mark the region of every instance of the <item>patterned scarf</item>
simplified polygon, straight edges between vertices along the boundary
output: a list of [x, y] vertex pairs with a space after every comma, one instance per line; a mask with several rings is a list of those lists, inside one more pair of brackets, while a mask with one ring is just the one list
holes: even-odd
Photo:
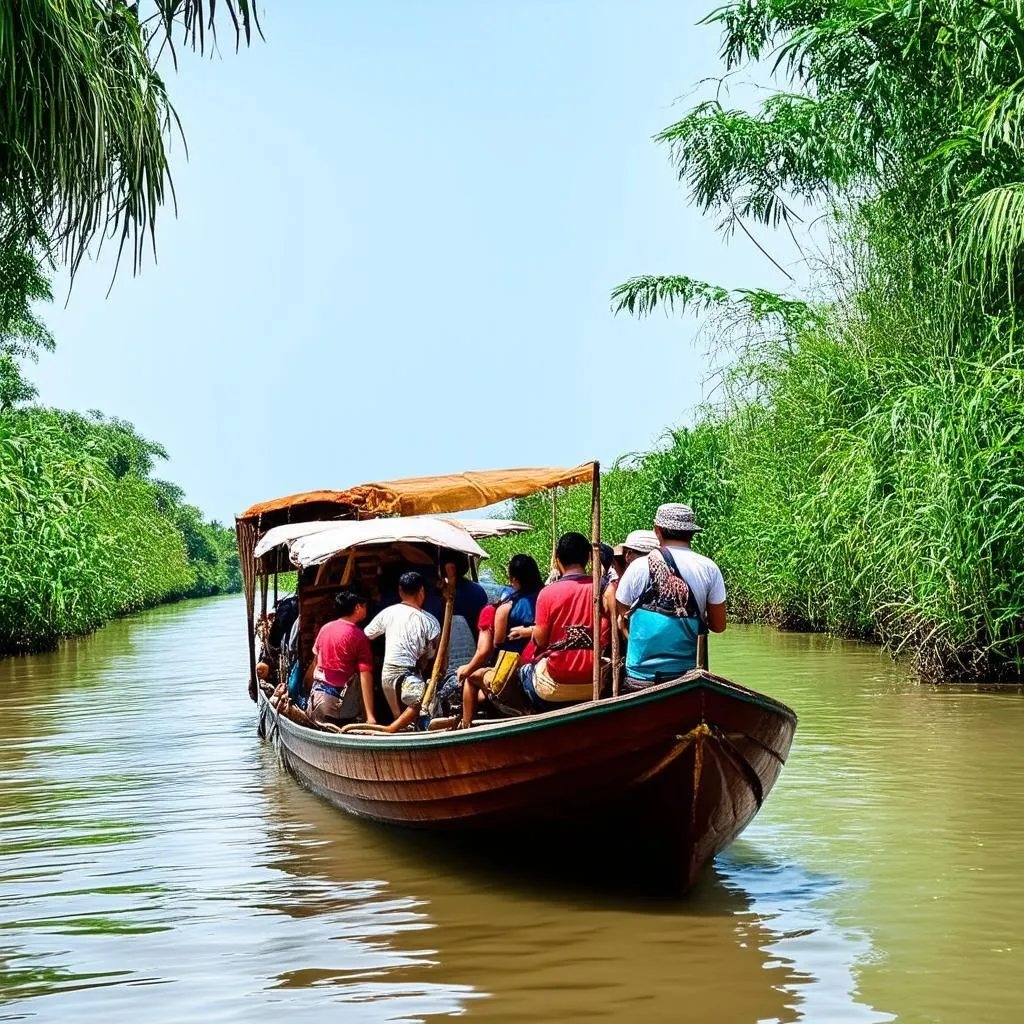
[[593, 637], [591, 627], [578, 625], [571, 625], [566, 628], [566, 636], [561, 640], [547, 646], [546, 651], [584, 650], [593, 649]]
[[651, 583], [650, 589], [653, 593], [652, 600], [663, 613], [682, 618], [688, 616], [687, 607], [690, 595], [690, 590], [685, 580], [673, 573], [660, 550], [653, 550], [648, 556], [648, 564]]

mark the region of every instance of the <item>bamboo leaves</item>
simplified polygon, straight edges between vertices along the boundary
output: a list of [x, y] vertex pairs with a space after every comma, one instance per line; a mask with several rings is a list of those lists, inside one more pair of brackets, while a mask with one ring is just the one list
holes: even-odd
[[[29, 240], [48, 239], [53, 253], [61, 252], [75, 269], [92, 241], [108, 238], [117, 242], [120, 252], [130, 247], [134, 267], [139, 268], [147, 238], [153, 244], [156, 213], [172, 194], [165, 143], [179, 126], [156, 62], [166, 44], [174, 55], [173, 37], [178, 30], [185, 45], [202, 51], [218, 5], [197, 0], [156, 0], [151, 11], [124, 0], [0, 0], [0, 245], [21, 245]], [[258, 22], [250, 0], [229, 0], [221, 6], [236, 27], [236, 38], [248, 41]]]
[[660, 135], [692, 200], [729, 230], [743, 220], [790, 227], [794, 199], [820, 209], [830, 244], [815, 264], [815, 303], [763, 291], [727, 290], [680, 275], [635, 277], [612, 292], [613, 308], [638, 315], [688, 309], [709, 313], [729, 357], [714, 408], [702, 410], [693, 432], [676, 432], [667, 448], [633, 462], [629, 487], [643, 495], [626, 527], [644, 526], [653, 486], [641, 481], [669, 466], [703, 466], [703, 478], [686, 469], [670, 476], [675, 497], [692, 503], [711, 526], [701, 540], [723, 566], [735, 604], [750, 617], [882, 640], [913, 657], [922, 674], [935, 679], [1024, 675], [1024, 357], [1019, 344], [1024, 246], [1024, 18], [1019, 0], [816, 0], [736, 0], [707, 18], [723, 29], [722, 60], [727, 73], [760, 61], [774, 69], [780, 90], [753, 110], [728, 110], [717, 101], [700, 104]]

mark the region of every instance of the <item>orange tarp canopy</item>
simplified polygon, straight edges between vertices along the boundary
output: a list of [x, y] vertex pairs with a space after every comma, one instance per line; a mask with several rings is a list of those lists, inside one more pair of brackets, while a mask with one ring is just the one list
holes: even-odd
[[471, 472], [445, 476], [412, 478], [378, 483], [370, 483], [340, 491], [323, 490], [294, 495], [254, 505], [240, 516], [239, 520], [252, 520], [267, 514], [301, 509], [304, 505], [336, 505], [363, 516], [399, 516], [436, 515], [477, 509], [552, 488], [592, 482], [595, 464], [587, 463], [572, 469], [558, 468], [528, 468]]

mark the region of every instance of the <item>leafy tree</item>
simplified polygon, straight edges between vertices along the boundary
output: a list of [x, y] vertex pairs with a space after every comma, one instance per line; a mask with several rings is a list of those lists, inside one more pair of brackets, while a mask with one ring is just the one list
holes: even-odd
[[[175, 40], [201, 52], [214, 40], [216, 0], [152, 0], [148, 3], [109, 0], [0, 0], [0, 245], [18, 247], [30, 239], [44, 238], [63, 246], [74, 267], [91, 241], [106, 235], [131, 248], [137, 267], [147, 234], [153, 234], [157, 212], [171, 191], [166, 145], [178, 122], [157, 65], [163, 53], [175, 58]], [[258, 26], [253, 0], [223, 0], [218, 9], [231, 20], [237, 38], [247, 40]]]
[[51, 334], [34, 312], [31, 303], [51, 299], [50, 284], [30, 251], [23, 246], [10, 245], [0, 248], [0, 351], [0, 414], [18, 404], [33, 399], [37, 389], [23, 377], [22, 360], [36, 361], [39, 350], [52, 351], [55, 345]]
[[727, 571], [734, 601], [750, 617], [880, 639], [915, 656], [918, 669], [931, 678], [976, 678], [1024, 673], [1024, 427], [1024, 358], [1018, 344], [1024, 229], [1024, 133], [1024, 22], [1018, 0], [733, 0], [707, 17], [721, 29], [723, 74], [772, 72], [778, 89], [753, 110], [729, 109], [718, 97], [698, 105], [659, 134], [692, 201], [729, 235], [755, 224], [798, 233], [809, 209], [828, 232], [824, 254], [809, 263], [814, 297], [722, 288], [684, 275], [644, 275], [613, 291], [615, 309], [643, 315], [659, 307], [709, 310], [729, 353], [717, 407], [705, 411], [695, 434], [679, 434], [650, 464], [675, 462], [680, 497], [696, 496], [717, 509], [718, 525], [702, 538]]

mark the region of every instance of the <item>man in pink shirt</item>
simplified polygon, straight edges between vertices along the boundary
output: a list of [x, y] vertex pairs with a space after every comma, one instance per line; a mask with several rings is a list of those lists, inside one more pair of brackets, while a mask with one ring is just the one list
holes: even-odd
[[373, 708], [373, 660], [369, 641], [359, 625], [367, 617], [367, 599], [352, 590], [344, 589], [335, 594], [335, 607], [339, 617], [321, 627], [314, 644], [313, 684], [307, 711], [315, 722], [341, 724], [355, 719], [353, 696], [348, 690], [358, 677], [367, 723], [375, 723]]

